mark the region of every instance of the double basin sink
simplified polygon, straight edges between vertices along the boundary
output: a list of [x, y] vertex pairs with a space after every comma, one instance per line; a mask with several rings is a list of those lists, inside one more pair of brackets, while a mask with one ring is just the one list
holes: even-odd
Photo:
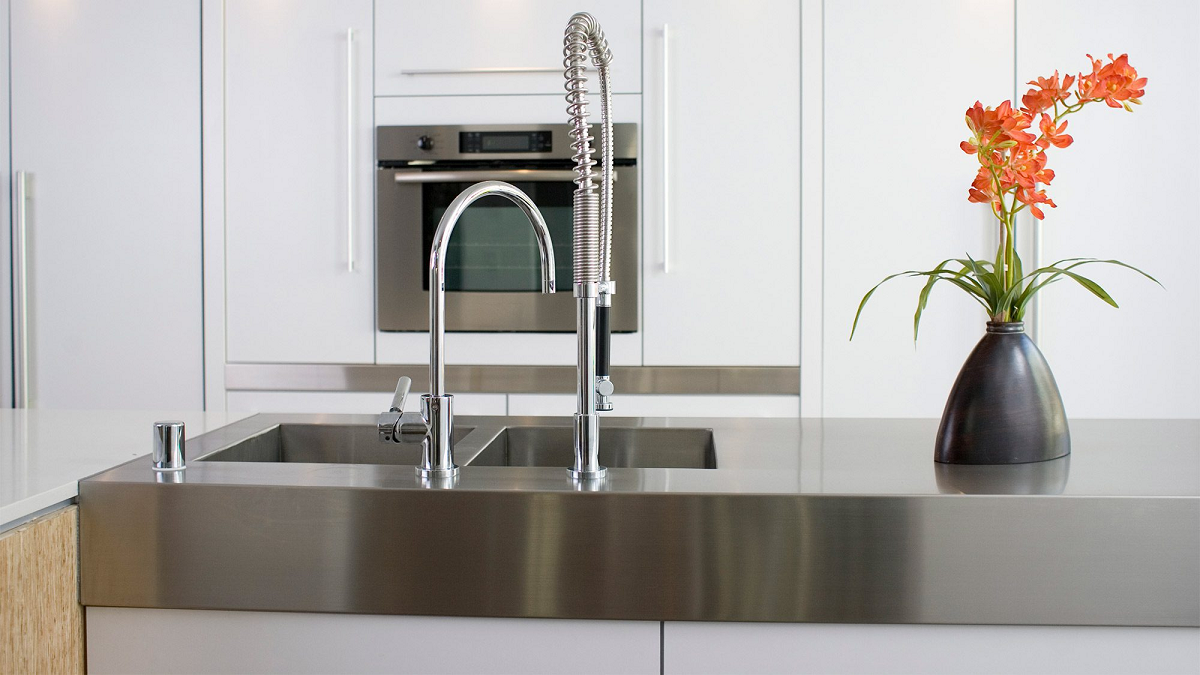
[[[421, 446], [416, 444], [381, 442], [373, 425], [281, 423], [260, 433], [206, 455], [199, 461], [320, 463], [390, 465], [417, 465], [420, 459]], [[573, 461], [573, 429], [569, 426], [457, 425], [450, 437], [456, 463], [461, 466], [518, 467], [570, 467]], [[678, 468], [717, 469], [713, 430], [704, 428], [656, 428], [625, 426], [603, 426], [600, 435], [599, 457], [601, 465], [612, 468]]]

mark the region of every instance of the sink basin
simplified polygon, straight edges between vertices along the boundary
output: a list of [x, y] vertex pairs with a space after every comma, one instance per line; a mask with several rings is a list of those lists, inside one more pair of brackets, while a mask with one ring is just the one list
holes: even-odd
[[[600, 434], [599, 460], [602, 465], [611, 468], [682, 468], [715, 469], [717, 465], [712, 429], [695, 428], [603, 427]], [[510, 426], [505, 428], [470, 461], [469, 466], [570, 467], [573, 462], [573, 429], [568, 426]]]
[[[392, 465], [417, 465], [422, 450], [419, 444], [401, 444], [380, 442], [376, 427], [367, 425], [295, 424], [281, 423], [263, 432], [203, 457], [201, 461], [328, 463]], [[474, 427], [460, 426], [455, 428], [451, 436], [452, 446], [470, 433]]]

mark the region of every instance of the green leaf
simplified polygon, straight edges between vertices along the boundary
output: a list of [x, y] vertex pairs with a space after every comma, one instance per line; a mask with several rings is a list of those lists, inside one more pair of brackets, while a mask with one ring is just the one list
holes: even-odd
[[853, 322], [851, 334], [849, 339], [852, 341], [862, 310], [869, 299], [880, 286], [888, 281], [897, 277], [910, 274], [912, 272], [902, 272], [887, 276], [881, 281], [871, 288], [864, 296], [860, 302]]
[[[919, 324], [922, 313], [927, 303], [928, 297], [933, 287], [941, 277], [935, 274], [930, 276], [929, 279], [922, 289], [919, 295], [918, 305], [914, 317], [914, 343], [917, 341], [919, 328]], [[941, 262], [932, 272], [941, 272], [949, 260]]]
[[956, 260], [969, 270], [985, 291], [984, 295], [990, 315], [994, 312], [1000, 297], [1002, 288], [993, 266], [976, 261], [968, 255], [968, 259], [964, 260]]
[[[1117, 260], [1104, 260], [1092, 258], [1069, 258], [1058, 261], [1047, 267], [1040, 268], [1031, 273], [1027, 278], [1034, 279], [1038, 276], [1045, 274], [1051, 274], [1045, 280], [1035, 283], [1031, 283], [1017, 299], [1014, 306], [1020, 308], [1023, 314], [1023, 309], [1030, 299], [1045, 286], [1057, 280], [1066, 272], [1082, 265], [1098, 263], [1111, 264], [1127, 268], [1139, 273], [1162, 287], [1161, 283], [1152, 276], [1137, 268]], [[1065, 267], [1061, 267], [1065, 263], [1071, 263]]]
[[1085, 288], [1101, 299], [1115, 308], [1119, 307], [1107, 292], [1095, 282], [1081, 275], [1064, 269], [1062, 274], [1076, 281]]
[[856, 312], [850, 336], [852, 341], [862, 311], [869, 299], [879, 287], [888, 281], [901, 276], [931, 276], [940, 277], [960, 287], [978, 301], [986, 310], [987, 306], [984, 301], [986, 297], [983, 290], [966, 282], [961, 272], [957, 273], [940, 268], [952, 260], [947, 260], [933, 270], [923, 271], [911, 270], [890, 275], [886, 277], [868, 291], [860, 302]]
[[1006, 310], [1012, 310], [1012, 314], [1018, 317], [1023, 314], [1015, 302], [1021, 290], [1024, 277], [1022, 270], [1022, 263], [1018, 253], [1014, 250], [1014, 255], [1013, 268], [1015, 280], [1013, 284], [998, 300], [995, 304], [997, 311], [1002, 312]]

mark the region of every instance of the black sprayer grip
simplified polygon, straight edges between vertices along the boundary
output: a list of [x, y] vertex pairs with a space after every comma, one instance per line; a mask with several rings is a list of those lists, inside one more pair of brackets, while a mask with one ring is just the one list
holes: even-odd
[[609, 376], [610, 372], [610, 307], [601, 306], [597, 308], [596, 328], [597, 332], [597, 376]]

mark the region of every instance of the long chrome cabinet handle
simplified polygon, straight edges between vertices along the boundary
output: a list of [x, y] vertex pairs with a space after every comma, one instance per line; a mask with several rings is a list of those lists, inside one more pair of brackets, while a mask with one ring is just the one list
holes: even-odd
[[662, 264], [664, 274], [670, 273], [670, 112], [669, 81], [669, 24], [664, 24], [662, 30], [662, 57], [661, 100], [662, 120], [661, 124], [662, 154]]
[[562, 73], [562, 67], [480, 67], [478, 68], [448, 69], [417, 69], [401, 70], [399, 74], [407, 76], [436, 75], [459, 75], [482, 74], [518, 74], [541, 73]]
[[[491, 170], [429, 171], [396, 171], [394, 178], [395, 183], [472, 182], [492, 180], [538, 182], [555, 181], [572, 181], [577, 176], [573, 170], [513, 169], [515, 170]], [[613, 181], [617, 180], [616, 172], [613, 173]]]
[[[1040, 221], [1033, 217], [1030, 211], [1026, 216], [1030, 226], [1025, 230], [1033, 233], [1032, 248], [1032, 255], [1033, 269], [1040, 269], [1043, 263], [1044, 252], [1043, 229]], [[1032, 299], [1032, 320], [1030, 326], [1030, 337], [1035, 343], [1039, 343], [1042, 336], [1042, 294], [1035, 294]]]
[[347, 268], [349, 272], [353, 272], [355, 268], [355, 227], [354, 216], [355, 196], [354, 192], [355, 186], [354, 175], [355, 171], [354, 134], [355, 123], [354, 84], [355, 71], [354, 66], [354, 28], [346, 28], [347, 98], [346, 104], [347, 112], [347, 175], [346, 179], [347, 187]]
[[14, 219], [12, 232], [13, 290], [14, 382], [14, 408], [29, 408], [28, 282], [27, 220], [30, 176], [29, 172], [17, 171], [13, 175]]

